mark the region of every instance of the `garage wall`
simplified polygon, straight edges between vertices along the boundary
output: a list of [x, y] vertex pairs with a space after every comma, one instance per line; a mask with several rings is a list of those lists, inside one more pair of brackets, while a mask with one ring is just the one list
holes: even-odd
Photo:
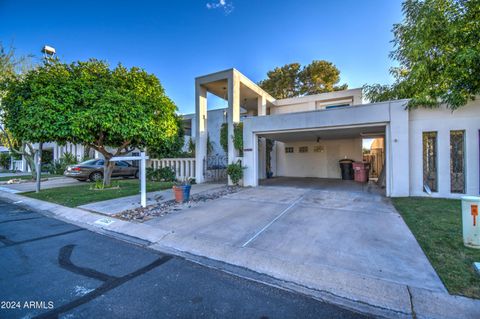
[[[298, 142], [288, 143], [276, 142], [276, 172], [273, 173], [277, 176], [300, 177], [335, 178], [341, 178], [341, 175], [338, 161], [346, 157], [358, 161], [362, 160], [362, 138], [354, 138], [356, 139], [324, 140], [319, 143], [313, 142]], [[308, 153], [299, 153], [299, 147], [308, 146]], [[285, 147], [294, 147], [294, 153], [285, 153]], [[314, 152], [314, 146], [322, 146], [324, 151]]]
[[437, 131], [437, 151], [438, 183], [438, 191], [432, 194], [433, 197], [459, 197], [465, 194], [455, 194], [450, 192], [450, 130], [465, 130], [465, 157], [466, 179], [466, 194], [471, 195], [479, 195], [479, 141], [480, 119], [480, 101], [476, 100], [453, 112], [444, 106], [438, 109], [429, 109], [421, 108], [409, 111], [410, 167], [410, 195], [415, 196], [428, 196], [423, 190], [423, 149], [422, 132]]

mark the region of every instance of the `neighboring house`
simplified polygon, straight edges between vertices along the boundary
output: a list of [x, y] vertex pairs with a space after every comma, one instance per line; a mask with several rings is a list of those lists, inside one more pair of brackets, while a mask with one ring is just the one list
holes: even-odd
[[[243, 137], [244, 141], [243, 157], [233, 146], [233, 142], [229, 138], [228, 163], [240, 161], [245, 166], [243, 184], [247, 186], [257, 186], [260, 179], [266, 178], [266, 138], [275, 141], [271, 156], [271, 172], [276, 176], [331, 178], [341, 178], [338, 161], [347, 158], [357, 161], [375, 156], [384, 163], [376, 163], [377, 170], [384, 170], [386, 196], [423, 196], [430, 192], [433, 197], [458, 197], [464, 194], [479, 195], [479, 171], [480, 100], [473, 101], [453, 112], [444, 106], [437, 109], [420, 108], [411, 110], [406, 108], [407, 100], [400, 100], [363, 104], [361, 88], [301, 97], [277, 100], [235, 69], [230, 69], [195, 78], [196, 114], [185, 116], [186, 123], [196, 141], [196, 154], [195, 175], [197, 183], [205, 182], [207, 175], [205, 161], [211, 155], [206, 152], [208, 135], [213, 143], [218, 144], [220, 123], [228, 122], [228, 135], [232, 137], [234, 124], [243, 121], [244, 125]], [[228, 109], [207, 111], [207, 92], [228, 100]], [[368, 139], [377, 139], [374, 146], [369, 154], [363, 154], [362, 141]], [[223, 153], [219, 144], [214, 153]]]

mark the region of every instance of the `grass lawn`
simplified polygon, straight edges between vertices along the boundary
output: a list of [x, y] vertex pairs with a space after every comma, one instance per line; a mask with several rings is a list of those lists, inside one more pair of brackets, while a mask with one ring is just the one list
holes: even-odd
[[449, 199], [417, 198], [394, 198], [393, 203], [401, 214], [448, 290], [452, 294], [462, 295], [480, 299], [480, 275], [476, 274], [472, 266], [473, 261], [480, 262], [480, 249], [467, 248], [463, 245], [461, 211], [461, 201]]
[[[32, 192], [22, 193], [22, 195], [59, 204], [70, 207], [74, 207], [94, 202], [139, 194], [140, 190], [139, 179], [134, 179], [130, 180], [115, 180], [114, 183], [119, 183], [120, 189], [91, 190], [90, 188], [94, 183], [84, 183], [80, 185], [62, 187], [42, 190], [38, 193]], [[173, 187], [173, 183], [169, 182], [147, 182], [147, 192], [152, 192]]]
[[[8, 181], [12, 179], [28, 180], [32, 180], [32, 179], [31, 175], [23, 175], [19, 176], [16, 176], [0, 177], [0, 181]], [[43, 178], [60, 177], [64, 175], [62, 175], [46, 174], [42, 174], [41, 177]]]

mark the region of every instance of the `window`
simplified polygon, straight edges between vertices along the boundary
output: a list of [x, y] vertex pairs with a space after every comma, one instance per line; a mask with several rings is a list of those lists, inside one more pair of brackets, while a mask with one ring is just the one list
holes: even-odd
[[350, 104], [338, 104], [336, 105], [329, 105], [324, 108], [326, 109], [330, 109], [339, 108], [343, 107], [350, 106]]
[[465, 131], [461, 130], [454, 131], [450, 131], [450, 171], [451, 193], [465, 193]]
[[294, 153], [294, 148], [292, 147], [285, 147], [285, 153]]
[[436, 192], [438, 187], [437, 160], [437, 132], [423, 132], [423, 175], [424, 191], [428, 187], [432, 192]]
[[308, 146], [303, 146], [299, 147], [299, 153], [307, 153], [308, 151]]

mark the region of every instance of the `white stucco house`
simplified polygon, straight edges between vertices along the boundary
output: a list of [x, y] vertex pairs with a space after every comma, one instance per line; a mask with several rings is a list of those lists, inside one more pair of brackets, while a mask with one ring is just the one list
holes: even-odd
[[[443, 106], [437, 109], [406, 109], [407, 100], [397, 100], [378, 103], [363, 103], [361, 88], [279, 100], [275, 99], [236, 69], [230, 69], [195, 78], [195, 114], [185, 116], [186, 125], [196, 142], [195, 180], [200, 183], [206, 182], [207, 135], [214, 142], [215, 152], [220, 155], [223, 151], [218, 143], [220, 123], [227, 122], [229, 135], [233, 135], [234, 124], [243, 121], [243, 135], [244, 143], [243, 156], [236, 150], [230, 137], [228, 147], [228, 162], [233, 163], [240, 160], [245, 167], [243, 185], [256, 187], [266, 176], [266, 138], [275, 141], [271, 154], [270, 166], [274, 176], [341, 179], [339, 160], [347, 158], [357, 161], [365, 160], [362, 148], [362, 140], [376, 138], [383, 142], [384, 159], [381, 168], [385, 176], [385, 194], [392, 197], [405, 196], [459, 197], [465, 194], [479, 195], [479, 172], [480, 103], [478, 99], [455, 111], [450, 110]], [[209, 93], [228, 101], [228, 108], [216, 110], [207, 110], [207, 99]]]

